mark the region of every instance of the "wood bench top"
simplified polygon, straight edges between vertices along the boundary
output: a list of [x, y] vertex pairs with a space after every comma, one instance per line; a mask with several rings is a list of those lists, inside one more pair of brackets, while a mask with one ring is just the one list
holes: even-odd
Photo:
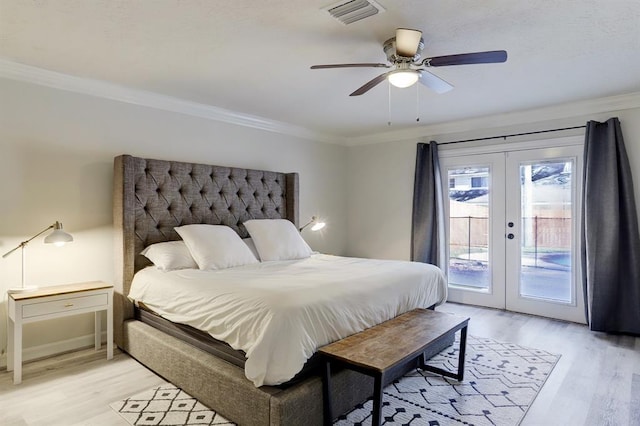
[[385, 322], [320, 348], [318, 352], [326, 356], [371, 370], [383, 372], [409, 358], [413, 358], [423, 351], [432, 343], [444, 336], [461, 329], [468, 324], [469, 318], [425, 309], [415, 309]]

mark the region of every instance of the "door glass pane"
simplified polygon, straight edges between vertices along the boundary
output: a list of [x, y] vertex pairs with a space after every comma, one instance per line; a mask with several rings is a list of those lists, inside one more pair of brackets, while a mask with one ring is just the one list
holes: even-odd
[[520, 163], [521, 191], [521, 249], [520, 292], [521, 296], [569, 303], [573, 300], [571, 296], [572, 239], [572, 180], [573, 160], [561, 161], [556, 160], [552, 162]]
[[489, 167], [467, 167], [448, 170], [449, 186], [449, 218], [450, 222], [449, 247], [449, 284], [488, 291], [490, 287], [489, 246], [489, 175], [490, 171]]

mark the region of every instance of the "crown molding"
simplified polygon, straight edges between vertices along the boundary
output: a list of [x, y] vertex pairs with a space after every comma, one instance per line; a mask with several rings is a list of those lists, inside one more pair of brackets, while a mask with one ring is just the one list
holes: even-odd
[[636, 108], [640, 108], [640, 91], [632, 93], [580, 101], [533, 109], [517, 111], [507, 113], [469, 119], [428, 125], [407, 129], [347, 138], [346, 145], [351, 146], [365, 145], [405, 140], [414, 140], [421, 139], [427, 136], [442, 135], [472, 131], [480, 129], [500, 128], [510, 126], [577, 117], [588, 115]]
[[242, 113], [152, 92], [135, 89], [103, 81], [69, 75], [19, 63], [0, 57], [0, 78], [4, 78], [102, 98], [201, 118], [292, 136], [315, 141], [342, 145], [346, 143], [343, 137], [319, 133], [302, 127], [257, 116]]
[[580, 101], [545, 107], [450, 122], [432, 124], [413, 128], [353, 137], [346, 137], [316, 132], [306, 128], [257, 116], [242, 113], [152, 92], [135, 89], [99, 80], [74, 76], [23, 64], [0, 57], [0, 78], [4, 78], [92, 96], [186, 115], [300, 138], [319, 142], [350, 146], [366, 145], [404, 140], [414, 140], [434, 135], [444, 135], [498, 127], [503, 127], [576, 117], [612, 111], [640, 108], [640, 92]]

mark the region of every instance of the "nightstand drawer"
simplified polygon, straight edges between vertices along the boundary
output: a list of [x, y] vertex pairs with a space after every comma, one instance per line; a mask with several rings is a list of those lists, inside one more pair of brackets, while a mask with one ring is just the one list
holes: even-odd
[[22, 306], [22, 318], [27, 318], [76, 310], [100, 306], [105, 306], [105, 310], [108, 303], [108, 295], [106, 294], [99, 294], [75, 297], [70, 297], [59, 300], [39, 303], [26, 304]]

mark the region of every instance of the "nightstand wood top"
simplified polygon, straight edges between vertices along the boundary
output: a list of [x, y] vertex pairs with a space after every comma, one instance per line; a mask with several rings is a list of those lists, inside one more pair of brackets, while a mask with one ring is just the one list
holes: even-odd
[[52, 286], [42, 287], [35, 291], [20, 293], [13, 293], [8, 296], [16, 301], [32, 299], [41, 297], [45, 297], [58, 295], [110, 288], [113, 288], [113, 285], [100, 281], [92, 281], [90, 282], [85, 282]]

